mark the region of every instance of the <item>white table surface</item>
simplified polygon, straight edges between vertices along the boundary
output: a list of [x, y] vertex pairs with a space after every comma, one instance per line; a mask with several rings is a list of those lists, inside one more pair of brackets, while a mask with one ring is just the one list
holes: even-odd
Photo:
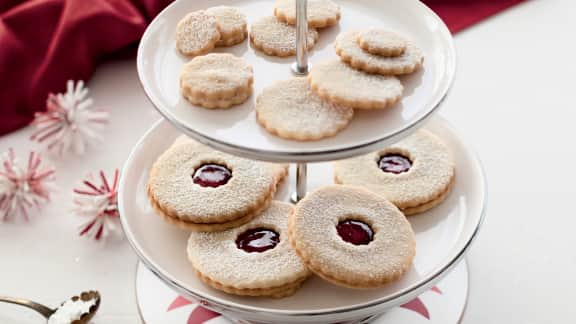
[[[574, 302], [576, 295], [576, 214], [568, 206], [576, 197], [576, 126], [576, 40], [576, 3], [572, 0], [532, 0], [458, 34], [456, 40], [459, 58], [456, 82], [440, 113], [457, 127], [468, 142], [474, 145], [484, 163], [489, 178], [489, 204], [487, 220], [479, 238], [468, 255], [471, 277], [470, 297], [463, 324], [505, 323], [570, 323], [576, 318]], [[159, 116], [146, 100], [137, 79], [134, 61], [109, 62], [101, 66], [89, 84], [92, 95], [98, 105], [112, 111], [112, 121], [106, 132], [106, 143], [81, 157], [70, 156], [55, 162], [59, 192], [53, 196], [53, 202], [36, 215], [30, 224], [0, 224], [0, 294], [27, 297], [52, 305], [84, 289], [96, 288], [103, 293], [103, 303], [96, 323], [139, 323], [134, 294], [134, 272], [137, 260], [126, 240], [101, 246], [76, 236], [77, 217], [71, 215], [71, 191], [89, 172], [120, 167], [137, 140]], [[0, 304], [0, 323], [43, 323], [39, 316], [16, 307]], [[0, 138], [0, 152], [13, 146], [21, 157], [36, 146], [28, 140], [30, 128]]]

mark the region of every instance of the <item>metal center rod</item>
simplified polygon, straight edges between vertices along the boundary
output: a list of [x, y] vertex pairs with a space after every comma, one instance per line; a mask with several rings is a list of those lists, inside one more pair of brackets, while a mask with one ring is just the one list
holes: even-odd
[[296, 203], [305, 197], [307, 193], [307, 163], [297, 163], [296, 182], [296, 192], [293, 193], [291, 197], [291, 202]]
[[297, 58], [296, 63], [292, 65], [292, 69], [295, 74], [304, 75], [308, 73], [309, 67], [308, 61], [307, 38], [308, 31], [307, 14], [307, 0], [296, 0], [296, 54]]

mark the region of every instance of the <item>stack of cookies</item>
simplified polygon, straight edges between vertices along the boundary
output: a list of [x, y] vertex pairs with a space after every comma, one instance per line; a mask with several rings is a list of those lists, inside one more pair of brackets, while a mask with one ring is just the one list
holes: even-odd
[[217, 53], [205, 55], [216, 47], [231, 46], [244, 42], [248, 34], [246, 16], [235, 7], [219, 6], [189, 13], [177, 24], [176, 39], [176, 47], [182, 55], [193, 57], [183, 68], [180, 77], [180, 86], [183, 97], [191, 103], [195, 105], [207, 108], [228, 108], [245, 102], [252, 95], [253, 79], [253, 67], [242, 59], [226, 53]]
[[[260, 18], [251, 24], [250, 31], [250, 38], [254, 48], [262, 52], [267, 55], [284, 57], [296, 55], [296, 0], [275, 0], [274, 5], [274, 16], [268, 16]], [[307, 5], [307, 20], [308, 24], [307, 45], [308, 50], [312, 49], [318, 40], [319, 34], [317, 29], [324, 28], [336, 25], [340, 19], [340, 7], [330, 0], [308, 0]]]

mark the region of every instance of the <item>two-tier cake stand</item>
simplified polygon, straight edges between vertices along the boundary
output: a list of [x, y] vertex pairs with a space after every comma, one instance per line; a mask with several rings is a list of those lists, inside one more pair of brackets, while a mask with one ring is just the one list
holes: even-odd
[[[443, 119], [432, 116], [448, 92], [455, 74], [455, 53], [451, 35], [441, 20], [428, 8], [417, 0], [340, 0], [342, 15], [339, 25], [320, 31], [320, 38], [313, 51], [306, 51], [305, 37], [297, 37], [297, 58], [278, 58], [266, 56], [251, 48], [248, 41], [230, 48], [217, 49], [243, 57], [254, 69], [254, 98], [265, 87], [276, 81], [307, 73], [308, 66], [323, 60], [337, 58], [332, 45], [337, 34], [343, 31], [380, 27], [392, 29], [406, 35], [424, 51], [425, 63], [419, 72], [401, 79], [406, 89], [401, 103], [386, 111], [357, 112], [352, 123], [335, 137], [313, 142], [299, 142], [280, 139], [269, 134], [256, 123], [253, 98], [239, 106], [225, 110], [210, 110], [192, 106], [179, 93], [178, 81], [181, 67], [188, 59], [178, 54], [175, 48], [174, 32], [178, 22], [186, 13], [218, 5], [236, 6], [247, 15], [249, 22], [259, 17], [273, 14], [273, 2], [266, 0], [195, 1], [177, 0], [160, 13], [149, 26], [141, 40], [137, 60], [139, 76], [146, 94], [165, 119], [160, 121], [147, 132], [133, 150], [123, 169], [119, 194], [119, 206], [123, 228], [129, 241], [145, 267], [183, 296], [200, 301], [204, 306], [236, 319], [270, 323], [314, 323], [360, 321], [407, 302], [427, 290], [458, 264], [476, 236], [483, 219], [486, 202], [486, 185], [481, 165], [473, 152]], [[154, 161], [182, 133], [214, 148], [241, 157], [277, 162], [296, 163], [291, 169], [291, 179], [283, 185], [275, 199], [297, 202], [310, 191], [333, 182], [331, 161], [356, 156], [383, 148], [402, 139], [423, 126], [438, 135], [452, 150], [456, 164], [456, 178], [453, 190], [445, 202], [431, 211], [409, 218], [416, 234], [417, 252], [412, 267], [401, 280], [379, 289], [357, 291], [333, 286], [317, 278], [310, 279], [294, 296], [283, 299], [252, 298], [228, 295], [204, 285], [194, 274], [186, 257], [186, 244], [188, 233], [162, 221], [148, 203], [145, 190], [149, 170]], [[298, 18], [297, 35], [306, 35], [306, 1], [297, 0]]]

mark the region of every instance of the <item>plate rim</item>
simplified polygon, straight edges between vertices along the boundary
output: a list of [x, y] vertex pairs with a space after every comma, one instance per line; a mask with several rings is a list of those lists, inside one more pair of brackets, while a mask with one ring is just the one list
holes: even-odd
[[176, 0], [163, 9], [151, 22], [142, 36], [138, 46], [136, 62], [138, 79], [147, 99], [164, 118], [181, 131], [200, 142], [222, 151], [242, 157], [260, 160], [280, 162], [315, 162], [335, 160], [361, 155], [381, 148], [407, 137], [424, 123], [436, 112], [450, 92], [456, 75], [457, 57], [453, 37], [447, 26], [439, 16], [425, 4], [418, 0], [411, 0], [415, 5], [419, 6], [435, 19], [438, 24], [440, 32], [445, 35], [448, 42], [447, 52], [449, 53], [445, 71], [447, 71], [448, 81], [428, 101], [427, 106], [431, 106], [429, 111], [402, 127], [394, 129], [383, 136], [353, 145], [342, 147], [342, 145], [329, 149], [313, 149], [304, 151], [282, 150], [273, 151], [264, 149], [252, 148], [227, 142], [202, 133], [190, 127], [171, 113], [170, 109], [165, 107], [160, 100], [155, 101], [151, 86], [145, 77], [144, 68], [144, 49], [148, 39], [153, 34], [150, 27], [159, 23], [157, 22], [165, 17], [161, 16], [182, 0]]
[[258, 313], [270, 316], [311, 317], [315, 316], [320, 317], [353, 312], [382, 307], [403, 301], [416, 296], [423, 290], [440, 279], [459, 263], [476, 239], [484, 223], [486, 215], [488, 194], [486, 173], [477, 153], [460, 135], [448, 121], [438, 116], [437, 117], [448, 130], [453, 133], [464, 146], [480, 176], [479, 180], [480, 194], [480, 214], [474, 229], [460, 251], [449, 261], [444, 265], [433, 271], [429, 277], [414, 285], [383, 298], [348, 307], [322, 309], [317, 311], [299, 311], [289, 310], [281, 311], [252, 306], [248, 306], [236, 303], [230, 303], [218, 297], [209, 296], [187, 289], [184, 285], [173, 279], [168, 275], [142, 252], [141, 248], [134, 238], [126, 222], [123, 211], [125, 210], [122, 192], [125, 192], [125, 176], [127, 169], [133, 162], [138, 151], [142, 149], [147, 138], [158, 128], [162, 127], [166, 121], [162, 119], [158, 121], [145, 133], [134, 147], [122, 168], [119, 184], [118, 206], [120, 213], [120, 222], [128, 242], [142, 263], [161, 280], [180, 293], [207, 302], [207, 308], [214, 306], [237, 313], [252, 314]]

